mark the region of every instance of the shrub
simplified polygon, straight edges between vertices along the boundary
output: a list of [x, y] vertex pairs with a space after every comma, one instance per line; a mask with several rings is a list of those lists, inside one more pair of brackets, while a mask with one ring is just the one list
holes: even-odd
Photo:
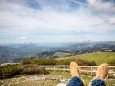
[[18, 65], [9, 65], [5, 66], [1, 66], [0, 69], [1, 70], [0, 79], [8, 78], [12, 77], [16, 75], [18, 75], [22, 72], [22, 68]]
[[78, 63], [78, 65], [83, 66], [95, 66], [96, 64], [96, 62], [94, 61], [90, 61], [82, 59], [78, 59], [74, 58], [66, 59], [57, 60], [49, 58], [50, 59], [46, 59], [38, 58], [40, 59], [34, 58], [28, 58], [30, 59], [23, 60], [22, 59], [21, 64], [25, 65], [30, 64], [45, 65], [69, 65], [70, 63], [70, 62], [74, 61]]
[[55, 64], [60, 65], [69, 65], [72, 60], [73, 59], [64, 59], [60, 60], [57, 60], [57, 63]]
[[115, 66], [115, 59], [112, 59], [108, 61], [108, 64], [111, 66]]
[[77, 61], [78, 65], [83, 66], [96, 66], [96, 62], [94, 61], [90, 61], [81, 59], [77, 59]]
[[44, 65], [55, 65], [56, 64], [56, 60], [49, 58], [50, 59], [46, 59], [38, 58], [40, 59], [34, 58], [31, 59], [30, 57], [29, 59], [23, 60], [22, 59], [21, 64], [25, 65], [29, 64], [33, 64]]
[[26, 65], [28, 66], [24, 66], [24, 71], [23, 69], [22, 74], [48, 74], [50, 72], [46, 71], [47, 70], [43, 67], [42, 67], [35, 65]]
[[72, 59], [67, 59], [57, 60], [57, 63], [55, 64], [60, 65], [69, 65], [70, 63], [70, 62], [74, 61], [80, 66], [96, 66], [96, 62], [95, 61], [91, 61], [80, 59], [70, 58]]
[[0, 79], [10, 78], [13, 77], [17, 75], [24, 74], [47, 74], [50, 72], [46, 71], [47, 70], [43, 67], [40, 67], [36, 65], [29, 65], [25, 66], [15, 65], [9, 65], [5, 66], [1, 66], [0, 69]]

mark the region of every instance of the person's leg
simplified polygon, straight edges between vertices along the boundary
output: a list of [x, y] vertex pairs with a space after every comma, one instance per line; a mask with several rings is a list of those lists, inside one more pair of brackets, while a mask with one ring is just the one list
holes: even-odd
[[70, 68], [71, 74], [72, 77], [67, 85], [68, 86], [83, 86], [83, 83], [81, 79], [80, 78], [80, 70], [78, 66], [75, 62], [71, 62], [70, 64]]
[[92, 79], [90, 86], [106, 86], [105, 81], [104, 83], [103, 79], [98, 78], [93, 80]]
[[73, 76], [70, 80], [68, 84], [65, 86], [83, 86], [83, 82], [82, 81], [79, 77], [75, 76]]
[[91, 80], [90, 86], [106, 86], [106, 85], [103, 79], [105, 79], [108, 73], [109, 68], [107, 64], [101, 64], [98, 68], [96, 74], [96, 75], [92, 81]]

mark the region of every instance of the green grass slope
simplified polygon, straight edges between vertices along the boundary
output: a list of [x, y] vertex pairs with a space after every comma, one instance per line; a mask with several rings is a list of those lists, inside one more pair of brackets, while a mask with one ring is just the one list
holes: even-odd
[[99, 65], [103, 63], [108, 63], [109, 60], [114, 60], [115, 62], [115, 52], [98, 52], [100, 53], [95, 53], [85, 54], [68, 57], [70, 58], [74, 58], [83, 59], [91, 61], [95, 61], [97, 65]]
[[71, 56], [71, 54], [66, 52], [55, 52], [54, 56], [58, 56], [59, 58], [64, 57]]
[[[26, 75], [12, 78], [0, 80], [0, 86], [55, 86], [60, 83], [61, 83], [61, 79], [62, 80], [64, 79], [66, 81], [62, 81], [62, 82], [62, 83], [66, 83], [67, 84], [68, 83], [70, 78], [71, 78], [70, 73], [71, 72], [65, 72], [59, 71], [61, 72], [57, 71], [59, 72], [51, 72], [50, 75]], [[82, 79], [84, 80], [85, 86], [88, 86], [89, 82], [94, 78], [89, 75], [81, 75]], [[114, 86], [115, 82], [114, 83], [114, 79], [110, 78], [105, 80], [106, 86]], [[38, 77], [38, 80], [32, 80], [32, 77]], [[46, 77], [46, 79], [44, 80], [40, 80], [40, 76], [41, 78]], [[55, 78], [53, 81], [52, 78]]]

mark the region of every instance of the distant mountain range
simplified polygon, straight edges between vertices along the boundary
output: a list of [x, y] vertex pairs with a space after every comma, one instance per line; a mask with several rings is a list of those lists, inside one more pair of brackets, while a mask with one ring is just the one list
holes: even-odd
[[55, 46], [50, 45], [52, 46], [48, 45], [50, 44], [43, 46], [36, 44], [32, 43], [20, 44], [14, 44], [0, 45], [0, 63], [9, 62], [16, 62], [20, 60], [28, 58], [30, 56], [34, 56], [38, 58], [56, 58], [65, 57], [73, 55], [82, 54], [96, 52], [106, 52], [104, 51], [114, 52], [115, 50], [115, 41], [111, 41], [99, 42], [93, 42], [87, 41], [89, 42], [73, 43], [63, 43], [58, 45], [57, 43]]

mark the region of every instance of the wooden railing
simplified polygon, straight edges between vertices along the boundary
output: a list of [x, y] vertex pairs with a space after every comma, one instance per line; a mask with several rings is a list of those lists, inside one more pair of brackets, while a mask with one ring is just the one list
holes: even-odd
[[[68, 65], [58, 65], [54, 66], [45, 66], [46, 70], [51, 70], [55, 72], [56, 71], [61, 71], [66, 72], [64, 71], [69, 71], [70, 69]], [[96, 68], [97, 70], [98, 66], [79, 66], [81, 70], [81, 73], [83, 73], [83, 72], [91, 75], [92, 77], [93, 73], [96, 73]], [[115, 66], [109, 66], [109, 74], [115, 74]], [[113, 71], [113, 69], [114, 69], [114, 70]]]

